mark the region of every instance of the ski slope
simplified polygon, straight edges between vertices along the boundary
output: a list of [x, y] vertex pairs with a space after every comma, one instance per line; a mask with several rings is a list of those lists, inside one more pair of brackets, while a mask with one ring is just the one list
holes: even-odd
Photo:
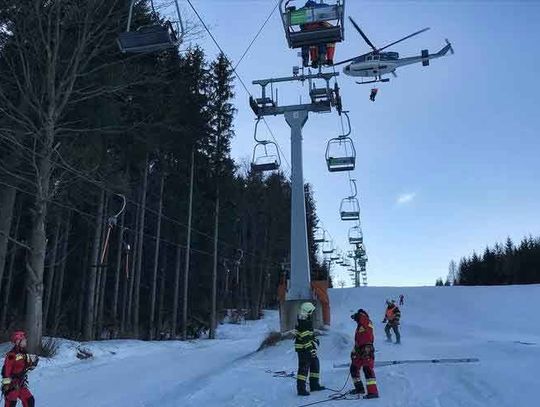
[[[377, 400], [330, 401], [321, 405], [330, 407], [366, 403], [375, 406], [394, 407], [503, 407], [532, 407], [538, 405], [535, 386], [539, 383], [538, 372], [540, 361], [540, 316], [536, 309], [540, 293], [540, 286], [483, 287], [364, 288], [331, 290], [332, 327], [321, 339], [320, 353], [323, 385], [337, 389], [342, 388], [348, 376], [348, 369], [334, 369], [333, 363], [348, 362], [355, 325], [349, 315], [361, 307], [369, 312], [376, 327], [377, 360], [425, 359], [475, 357], [480, 359], [479, 363], [444, 365], [439, 364], [386, 366], [376, 370], [381, 398]], [[214, 341], [172, 342], [110, 341], [82, 344], [94, 353], [94, 359], [81, 361], [75, 358], [76, 342], [63, 341], [59, 355], [53, 360], [43, 362], [30, 376], [30, 384], [39, 406], [118, 407], [196, 407], [292, 407], [327, 398], [330, 392], [316, 393], [307, 398], [295, 395], [295, 381], [290, 378], [275, 378], [265, 371], [295, 371], [296, 357], [291, 341], [285, 341], [274, 347], [255, 352], [266, 333], [278, 327], [277, 312], [268, 311], [264, 320], [241, 325], [223, 325], [219, 331], [219, 339]], [[385, 298], [397, 298], [401, 294], [405, 294], [405, 304], [402, 308], [402, 345], [384, 343], [383, 319]]]

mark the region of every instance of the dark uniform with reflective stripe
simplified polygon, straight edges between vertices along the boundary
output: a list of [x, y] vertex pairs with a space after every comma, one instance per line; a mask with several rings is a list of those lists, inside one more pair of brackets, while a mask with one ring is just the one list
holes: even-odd
[[310, 387], [311, 391], [319, 390], [321, 386], [319, 382], [320, 374], [320, 364], [317, 355], [317, 346], [319, 342], [314, 336], [312, 319], [309, 317], [306, 319], [299, 319], [296, 328], [295, 349], [298, 355], [297, 392], [301, 395], [309, 394], [306, 389], [306, 383], [309, 376]]

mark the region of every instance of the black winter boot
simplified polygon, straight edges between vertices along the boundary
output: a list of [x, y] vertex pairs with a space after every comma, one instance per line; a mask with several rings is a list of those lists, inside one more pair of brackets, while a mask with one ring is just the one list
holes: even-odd
[[322, 386], [318, 383], [310, 383], [310, 391], [313, 392], [326, 390], [326, 387], [324, 386]]
[[374, 399], [379, 398], [379, 395], [377, 394], [368, 394], [363, 397], [365, 399]]
[[298, 380], [297, 383], [297, 394], [300, 396], [309, 396], [310, 394], [306, 389], [306, 383], [303, 381]]
[[355, 389], [351, 391], [351, 394], [365, 394], [365, 389], [363, 384], [360, 380], [359, 382], [354, 383]]

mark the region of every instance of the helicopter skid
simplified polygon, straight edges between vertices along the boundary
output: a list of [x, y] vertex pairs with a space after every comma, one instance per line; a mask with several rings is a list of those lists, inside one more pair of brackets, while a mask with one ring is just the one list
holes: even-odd
[[378, 79], [369, 81], [355, 82], [360, 85], [366, 84], [369, 84], [381, 82], [388, 82], [391, 80], [388, 78], [380, 78], [382, 79]]

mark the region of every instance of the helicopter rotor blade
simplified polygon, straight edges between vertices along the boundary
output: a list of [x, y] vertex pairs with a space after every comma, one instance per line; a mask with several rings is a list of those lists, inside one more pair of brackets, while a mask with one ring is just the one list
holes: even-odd
[[427, 27], [414, 33], [407, 36], [399, 40], [385, 46], [375, 51], [381, 51], [399, 43], [424, 32], [429, 30], [431, 28]]
[[365, 34], [358, 25], [353, 19], [353, 18], [349, 16], [349, 19], [355, 28], [360, 34], [368, 45], [369, 45], [376, 53], [377, 49]]
[[337, 66], [345, 64], [353, 61], [358, 58], [359, 58], [358, 56], [356, 57], [350, 58], [333, 64], [333, 66]]

